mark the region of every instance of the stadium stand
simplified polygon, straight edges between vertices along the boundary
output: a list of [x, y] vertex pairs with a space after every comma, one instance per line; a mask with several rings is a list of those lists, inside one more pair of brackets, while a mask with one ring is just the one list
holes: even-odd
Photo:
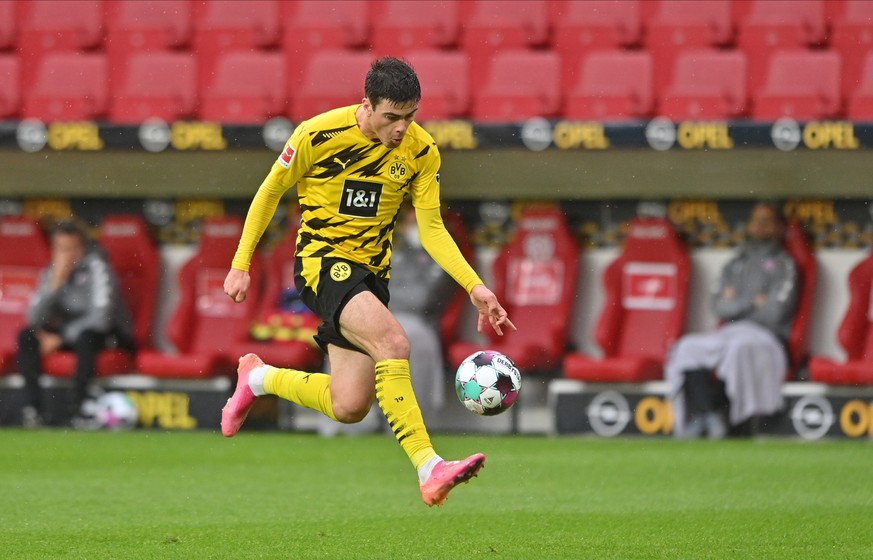
[[17, 3], [13, 0], [0, 0], [0, 51], [10, 50], [15, 46], [17, 38], [17, 32], [18, 20], [16, 17], [16, 7]]
[[103, 49], [103, 2], [99, 0], [46, 0], [20, 3], [19, 14], [18, 52], [20, 53], [22, 66], [22, 84], [25, 92], [30, 90], [43, 66], [43, 59], [51, 53]]
[[239, 51], [229, 53], [218, 60], [215, 70], [214, 78], [201, 96], [200, 119], [235, 124], [261, 124], [270, 118], [286, 114], [287, 100], [285, 93], [284, 58], [280, 52], [269, 52], [257, 51], [245, 52]]
[[413, 2], [402, 0], [385, 0], [374, 5], [370, 46], [371, 51], [377, 55], [404, 56], [408, 51], [435, 48], [447, 49], [456, 47], [459, 39], [460, 27], [460, 3], [429, 0]]
[[406, 57], [417, 71], [424, 95], [416, 119], [420, 121], [459, 118], [468, 117], [470, 102], [470, 94], [468, 80], [468, 61], [462, 52], [454, 51], [432, 50], [410, 51]]
[[551, 51], [509, 50], [496, 53], [488, 73], [488, 77], [481, 88], [472, 87], [472, 118], [481, 122], [517, 122], [533, 117], [557, 117], [561, 111], [561, 64], [559, 55]]
[[196, 72], [194, 55], [189, 52], [166, 52], [139, 52], [132, 55], [126, 61], [127, 70], [123, 82], [116, 86], [110, 108], [110, 118], [113, 122], [121, 124], [138, 124], [150, 118], [158, 118], [168, 122], [193, 118], [197, 115], [198, 99], [196, 88]]
[[[109, 262], [117, 276], [121, 293], [130, 312], [133, 322], [134, 344], [136, 348], [147, 348], [151, 346], [151, 338], [161, 265], [157, 247], [143, 219], [136, 215], [119, 215], [106, 215], [100, 223], [100, 244], [106, 252]], [[135, 368], [135, 360], [131, 352], [117, 348], [103, 349], [98, 356], [95, 375], [101, 377], [132, 372]], [[75, 374], [76, 355], [69, 351], [58, 351], [43, 357], [43, 369], [46, 374], [56, 377], [69, 378]]]
[[652, 55], [654, 71], [653, 78], [653, 86], [658, 93], [673, 82], [675, 64], [679, 55], [690, 50], [701, 50], [730, 44], [733, 39], [733, 30], [729, 0], [710, 0], [703, 2], [689, 2], [681, 0], [662, 0], [657, 3], [650, 20], [646, 22], [645, 41], [645, 48]]
[[752, 113], [755, 118], [761, 120], [773, 120], [783, 117], [789, 117], [799, 120], [834, 118], [841, 114], [842, 100], [839, 89], [840, 85], [840, 58], [838, 53], [831, 51], [815, 51], [791, 50], [777, 52], [772, 55], [766, 79], [762, 88], [752, 94]]
[[278, 46], [281, 33], [279, 13], [279, 3], [274, 0], [253, 0], [245, 2], [217, 2], [195, 3], [193, 13], [193, 49], [197, 58], [198, 78], [198, 86], [202, 92], [212, 81], [218, 62], [222, 56], [234, 51], [262, 50]]
[[14, 117], [18, 115], [21, 103], [20, 78], [20, 63], [18, 57], [12, 54], [0, 54], [0, 119]]
[[457, 364], [476, 351], [490, 349], [510, 355], [520, 370], [529, 373], [549, 373], [558, 369], [568, 345], [572, 304], [577, 287], [578, 269], [580, 251], [558, 206], [531, 206], [525, 207], [517, 222], [517, 228], [513, 238], [500, 252], [493, 264], [492, 271], [494, 292], [519, 330], [515, 332], [504, 330], [504, 336], [500, 337], [489, 328], [484, 332], [488, 340], [486, 344], [463, 340], [451, 344], [448, 352], [450, 363]]
[[54, 52], [45, 56], [39, 68], [35, 83], [26, 93], [21, 115], [26, 118], [37, 118], [47, 121], [62, 121], [95, 120], [102, 118], [108, 111], [107, 62], [104, 53]]
[[821, 356], [814, 356], [809, 362], [810, 377], [812, 381], [836, 385], [873, 385], [873, 316], [871, 316], [871, 288], [873, 288], [873, 253], [871, 253], [853, 268], [848, 277], [849, 303], [837, 332], [837, 340], [846, 353], [845, 362]]
[[650, 55], [643, 51], [634, 52], [619, 50], [596, 52], [584, 59], [576, 83], [568, 92], [564, 101], [563, 117], [571, 119], [600, 119], [608, 121], [621, 121], [644, 118], [650, 116], [653, 110], [652, 77], [652, 63]]
[[285, 55], [286, 67], [287, 90], [292, 97], [304, 83], [307, 62], [315, 53], [326, 50], [361, 49], [368, 44], [370, 28], [370, 9], [371, 3], [366, 0], [301, 0], [294, 2], [280, 2], [280, 13], [283, 23], [283, 30], [281, 40], [281, 48]]
[[859, 80], [859, 84], [848, 99], [847, 110], [847, 117], [852, 120], [867, 121], [873, 120], [873, 50], [866, 56]]
[[106, 3], [106, 39], [105, 48], [109, 64], [109, 72], [110, 84], [113, 91], [121, 87], [126, 83], [127, 66], [132, 55], [145, 52], [157, 54], [162, 51], [188, 49], [190, 45], [192, 30], [191, 3], [185, 0], [163, 0], [159, 2], [144, 2], [137, 0], [117, 0]]
[[[861, 83], [867, 57], [873, 50], [873, 2], [866, 1], [862, 2], [853, 1], [843, 3], [843, 12], [832, 17], [829, 47], [840, 54], [842, 62], [841, 70], [842, 80], [842, 91], [845, 98], [849, 99]], [[829, 1], [826, 6], [833, 4]]]
[[677, 120], [740, 118], [746, 114], [747, 106], [746, 77], [746, 64], [745, 55], [740, 51], [701, 50], [703, 51], [686, 51], [679, 54], [675, 64], [672, 82], [662, 90], [658, 103], [658, 114]]
[[315, 53], [309, 58], [302, 84], [292, 94], [290, 117], [295, 123], [331, 109], [358, 103], [364, 97], [363, 82], [372, 61], [370, 53], [360, 51], [332, 50]]
[[809, 358], [809, 342], [808, 338], [809, 328], [812, 318], [812, 310], [818, 274], [818, 267], [814, 252], [805, 231], [801, 225], [793, 222], [788, 224], [784, 238], [784, 245], [786, 250], [795, 262], [798, 278], [801, 285], [795, 309], [795, 314], [786, 344], [789, 362], [789, 369], [788, 374], [790, 378], [796, 376], [800, 368], [804, 367]]
[[17, 350], [18, 333], [25, 326], [27, 309], [38, 284], [40, 272], [50, 261], [49, 245], [44, 233], [36, 222], [20, 216], [5, 216], [0, 221], [0, 375], [14, 370]]
[[691, 266], [688, 248], [668, 220], [659, 218], [636, 218], [629, 223], [626, 241], [621, 253], [604, 271], [603, 280], [605, 299], [593, 336], [603, 352], [603, 358], [596, 358], [577, 352], [568, 353], [563, 362], [564, 377], [590, 382], [631, 383], [660, 379], [666, 354], [670, 346], [684, 331], [688, 289], [691, 273]]
[[591, 0], [583, 2], [567, 0], [551, 1], [549, 14], [552, 28], [550, 46], [561, 55], [562, 63], [562, 84], [565, 89], [573, 86], [578, 80], [578, 72], [581, 66], [581, 61], [590, 53], [601, 50], [610, 50], [635, 47], [640, 44], [642, 33], [642, 25], [640, 13], [640, 2], [636, 0], [617, 2], [610, 0]]
[[[175, 348], [175, 352], [165, 352], [155, 349], [144, 349], [137, 354], [137, 369], [142, 373], [164, 378], [207, 378], [220, 375], [230, 375], [235, 371], [238, 357], [234, 352], [237, 344], [248, 336], [248, 329], [257, 307], [256, 298], [249, 298], [243, 303], [236, 304], [224, 293], [223, 283], [242, 231], [242, 218], [230, 217], [208, 219], [203, 225], [197, 252], [180, 270], [177, 280], [179, 299], [165, 329], [166, 338]], [[253, 285], [258, 286], [261, 280], [260, 267], [257, 258], [252, 261], [251, 276]]]

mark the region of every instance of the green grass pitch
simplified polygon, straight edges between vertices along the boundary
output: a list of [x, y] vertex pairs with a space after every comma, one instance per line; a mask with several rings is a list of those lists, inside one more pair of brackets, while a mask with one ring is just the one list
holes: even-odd
[[154, 559], [375, 558], [381, 559], [712, 558], [869, 558], [873, 552], [873, 450], [868, 442], [836, 441], [809, 443], [788, 440], [697, 442], [661, 440], [436, 435], [434, 439], [440, 453], [455, 458], [482, 450], [489, 457], [479, 477], [455, 490], [444, 507], [429, 509], [421, 502], [416, 477], [403, 453], [389, 435], [327, 439], [312, 435], [248, 432], [228, 441], [215, 433], [142, 431], [122, 433], [0, 430], [0, 557], [7, 559]]

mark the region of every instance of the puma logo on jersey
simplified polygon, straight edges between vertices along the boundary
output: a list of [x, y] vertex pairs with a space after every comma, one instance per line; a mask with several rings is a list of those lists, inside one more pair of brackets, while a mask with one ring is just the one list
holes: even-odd
[[332, 161], [342, 166], [343, 170], [345, 170], [346, 166], [350, 163], [351, 163], [353, 158], [348, 159], [346, 162], [341, 161], [340, 159], [335, 157]]

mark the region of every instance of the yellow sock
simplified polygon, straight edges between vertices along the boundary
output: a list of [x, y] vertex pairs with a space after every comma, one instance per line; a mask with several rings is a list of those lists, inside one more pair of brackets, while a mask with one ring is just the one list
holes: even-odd
[[399, 443], [410, 459], [416, 469], [418, 469], [436, 455], [431, 443], [412, 387], [408, 360], [395, 360], [382, 360], [376, 364], [376, 396], [379, 406], [389, 423]]
[[330, 393], [330, 376], [322, 373], [309, 373], [291, 369], [284, 369], [269, 367], [264, 377], [264, 389], [267, 394], [272, 394], [300, 405], [320, 412], [332, 419], [336, 420], [332, 405], [332, 401]]

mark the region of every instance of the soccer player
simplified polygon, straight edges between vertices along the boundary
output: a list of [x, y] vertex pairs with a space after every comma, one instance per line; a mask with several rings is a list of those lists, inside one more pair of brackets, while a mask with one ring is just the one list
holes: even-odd
[[440, 154], [431, 136], [413, 121], [422, 95], [415, 71], [402, 60], [386, 57], [374, 61], [365, 79], [362, 103], [329, 111], [299, 124], [258, 190], [249, 209], [239, 246], [224, 284], [225, 292], [238, 303], [245, 299], [250, 288], [249, 265], [256, 246], [284, 193], [296, 183], [302, 215], [296, 250], [295, 281], [304, 302], [323, 319], [316, 340], [329, 356], [332, 375], [271, 367], [252, 354], [241, 357], [236, 388], [222, 412], [222, 434], [228, 438], [236, 434], [258, 395], [272, 394], [316, 410], [343, 423], [362, 421], [375, 397], [397, 439], [418, 472], [422, 498], [427, 505], [441, 505], [452, 488], [476, 475], [486, 460], [481, 452], [459, 461], [444, 461], [433, 449], [409, 378], [409, 340], [387, 306], [392, 236], [403, 199], [408, 195], [415, 209], [422, 244], [431, 255], [468, 293], [479, 313], [478, 328], [480, 332], [489, 325], [501, 336], [504, 328], [516, 330], [501, 305], [464, 258], [441, 221], [439, 191]]

